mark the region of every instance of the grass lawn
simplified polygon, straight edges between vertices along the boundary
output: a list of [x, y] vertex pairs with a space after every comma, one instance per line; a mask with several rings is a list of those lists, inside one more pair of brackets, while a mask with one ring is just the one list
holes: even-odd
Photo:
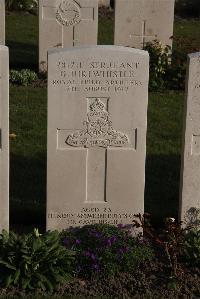
[[46, 90], [41, 88], [21, 87], [15, 87], [11, 86], [10, 91], [10, 132], [16, 134], [16, 138], [11, 139], [10, 168], [11, 166], [10, 180], [11, 216], [11, 221], [18, 222], [18, 219], [26, 218], [24, 220], [26, 223], [26, 219], [30, 223], [44, 223], [45, 212], [46, 184], [46, 135], [47, 127], [46, 123], [47, 109], [47, 94]]
[[16, 69], [28, 68], [37, 70], [38, 60], [38, 45], [37, 47], [38, 41], [38, 17], [31, 15], [11, 15], [6, 17], [6, 44], [9, 48], [10, 52], [10, 67]]
[[[25, 224], [38, 225], [38, 223], [44, 226], [45, 220], [46, 182], [46, 137], [47, 97], [46, 88], [20, 87], [10, 86], [10, 132], [16, 134], [16, 138], [11, 140], [11, 178], [10, 187], [11, 209], [11, 224], [18, 223], [19, 226]], [[181, 141], [183, 100], [184, 96], [183, 92], [167, 91], [163, 93], [150, 93], [149, 101], [147, 147], [146, 180], [145, 203], [145, 210], [152, 213], [156, 218], [160, 218], [164, 216], [177, 216], [178, 203]], [[6, 40], [10, 50], [10, 68], [29, 68], [37, 70], [38, 45], [38, 20], [36, 16], [28, 15], [7, 15], [6, 20]], [[196, 46], [200, 46], [200, 21], [189, 21], [176, 19], [175, 24], [175, 37], [189, 37], [194, 39]], [[99, 44], [112, 44], [113, 38], [113, 22], [112, 18], [106, 20], [101, 18], [99, 28]]]
[[199, 47], [200, 45], [200, 21], [198, 20], [190, 20], [180, 19], [176, 18], [175, 21], [174, 32], [174, 36], [176, 37], [180, 37], [188, 39], [193, 40], [193, 44], [197, 47]]

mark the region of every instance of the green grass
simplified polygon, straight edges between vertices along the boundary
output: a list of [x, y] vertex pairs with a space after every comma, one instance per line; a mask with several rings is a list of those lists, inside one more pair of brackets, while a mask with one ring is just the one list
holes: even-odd
[[178, 206], [179, 188], [180, 162], [182, 123], [183, 101], [184, 97], [182, 92], [177, 92], [170, 91], [163, 93], [151, 93], [149, 98], [148, 121], [147, 144], [146, 176], [145, 205], [145, 210], [151, 213], [156, 218], [160, 218], [161, 214], [164, 217], [177, 217]]
[[114, 22], [113, 18], [109, 17], [111, 18], [105, 19], [99, 19], [98, 37], [98, 44], [103, 45], [112, 45], [114, 40]]
[[15, 87], [11, 86], [10, 91], [10, 132], [16, 134], [16, 138], [11, 140], [10, 163], [10, 187], [11, 209], [11, 220], [15, 222], [23, 215], [26, 217], [25, 222], [34, 223], [41, 223], [45, 211], [46, 185], [46, 155], [47, 107], [47, 94], [46, 89], [26, 87]]
[[175, 37], [180, 37], [188, 39], [188, 38], [194, 41], [194, 45], [195, 45], [198, 47], [200, 47], [200, 21], [198, 20], [191, 20], [179, 19], [175, 19], [174, 34]]
[[[25, 15], [6, 15], [6, 44], [10, 50], [10, 66], [15, 69], [30, 68], [37, 70], [38, 66], [38, 17], [33, 15]], [[99, 33], [98, 44], [103, 44], [108, 45], [113, 43], [113, 19], [104, 20], [100, 19], [99, 22]]]
[[[47, 96], [45, 88], [17, 87], [10, 86], [10, 132], [16, 134], [16, 138], [11, 141], [11, 176], [10, 187], [11, 209], [11, 222], [14, 223], [36, 225], [45, 223], [46, 181], [46, 138]], [[147, 149], [146, 178], [145, 203], [145, 210], [152, 213], [156, 218], [160, 218], [164, 216], [177, 216], [178, 203], [180, 163], [182, 120], [183, 100], [184, 96], [183, 92], [167, 91], [163, 93], [150, 93], [149, 101], [148, 120]], [[38, 20], [36, 16], [14, 15], [6, 17], [6, 36], [7, 44], [10, 48], [10, 62], [11, 68], [20, 68], [25, 67], [37, 69], [37, 44]], [[194, 21], [176, 20], [175, 25], [175, 36], [193, 38], [198, 46], [200, 44], [200, 21]], [[110, 44], [113, 40], [113, 20], [109, 19], [105, 20], [101, 19], [99, 27], [99, 44]]]
[[6, 44], [9, 48], [10, 52], [10, 67], [15, 69], [30, 68], [37, 70], [38, 66], [38, 17], [31, 15], [10, 15], [6, 17]]

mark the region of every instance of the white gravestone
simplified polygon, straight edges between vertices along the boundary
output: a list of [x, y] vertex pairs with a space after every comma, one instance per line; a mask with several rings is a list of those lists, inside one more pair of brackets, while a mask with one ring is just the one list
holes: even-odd
[[96, 223], [119, 224], [131, 224], [135, 213], [144, 213], [144, 195], [145, 173], [146, 138], [148, 93], [149, 59], [147, 51], [111, 46], [91, 46], [91, 47], [49, 51], [48, 64], [48, 124], [47, 193], [47, 229], [63, 229], [70, 226], [79, 226]]
[[0, 44], [3, 44], [4, 46], [5, 42], [5, 0], [0, 0]]
[[167, 45], [172, 46], [173, 27], [174, 17], [174, 0], [115, 0], [115, 18], [114, 41], [114, 45], [119, 45], [128, 46], [141, 49], [145, 46], [147, 42], [152, 42], [153, 40], [157, 40], [161, 41], [163, 45]]
[[2, 229], [9, 230], [9, 59], [8, 48], [4, 46], [0, 46], [0, 233]]
[[86, 45], [97, 45], [98, 27], [98, 0], [40, 0], [39, 3], [39, 68], [42, 72], [47, 70], [47, 52], [49, 48], [58, 47], [72, 47]]
[[182, 156], [181, 182], [180, 195], [180, 219], [186, 224], [194, 224], [195, 220], [195, 209], [200, 209], [200, 141], [200, 52], [198, 53], [190, 54], [188, 57], [188, 64], [186, 84], [185, 110], [184, 117], [183, 145]]

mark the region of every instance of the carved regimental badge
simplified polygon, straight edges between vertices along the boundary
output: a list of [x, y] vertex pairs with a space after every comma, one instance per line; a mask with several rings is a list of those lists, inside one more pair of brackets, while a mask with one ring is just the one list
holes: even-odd
[[87, 114], [87, 120], [83, 122], [85, 128], [72, 134], [68, 136], [66, 140], [66, 144], [75, 147], [87, 147], [85, 148], [94, 147], [102, 147], [106, 148], [110, 146], [115, 147], [122, 147], [129, 144], [129, 139], [127, 135], [123, 133], [113, 129], [112, 125], [112, 121], [111, 121], [109, 112], [107, 112], [104, 103], [97, 97], [89, 107], [89, 111]]
[[58, 22], [62, 25], [67, 26], [72, 26], [78, 24], [81, 20], [81, 14], [80, 7], [76, 1], [72, 0], [63, 0], [59, 5], [56, 14], [56, 18]]

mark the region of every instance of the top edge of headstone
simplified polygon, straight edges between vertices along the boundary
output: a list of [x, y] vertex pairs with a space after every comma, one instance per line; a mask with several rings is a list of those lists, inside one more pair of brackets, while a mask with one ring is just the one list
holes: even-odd
[[196, 53], [192, 53], [188, 54], [188, 56], [190, 59], [199, 58], [200, 56], [200, 52], [194, 52]]
[[110, 51], [125, 52], [134, 54], [138, 54], [142, 55], [147, 56], [149, 57], [149, 53], [147, 51], [134, 48], [125, 47], [121, 46], [114, 46], [100, 45], [102, 46], [96, 45], [98, 46], [86, 46], [69, 48], [51, 49], [48, 50], [48, 55], [52, 55], [64, 52], [78, 52], [84, 49], [85, 50], [105, 50]]

